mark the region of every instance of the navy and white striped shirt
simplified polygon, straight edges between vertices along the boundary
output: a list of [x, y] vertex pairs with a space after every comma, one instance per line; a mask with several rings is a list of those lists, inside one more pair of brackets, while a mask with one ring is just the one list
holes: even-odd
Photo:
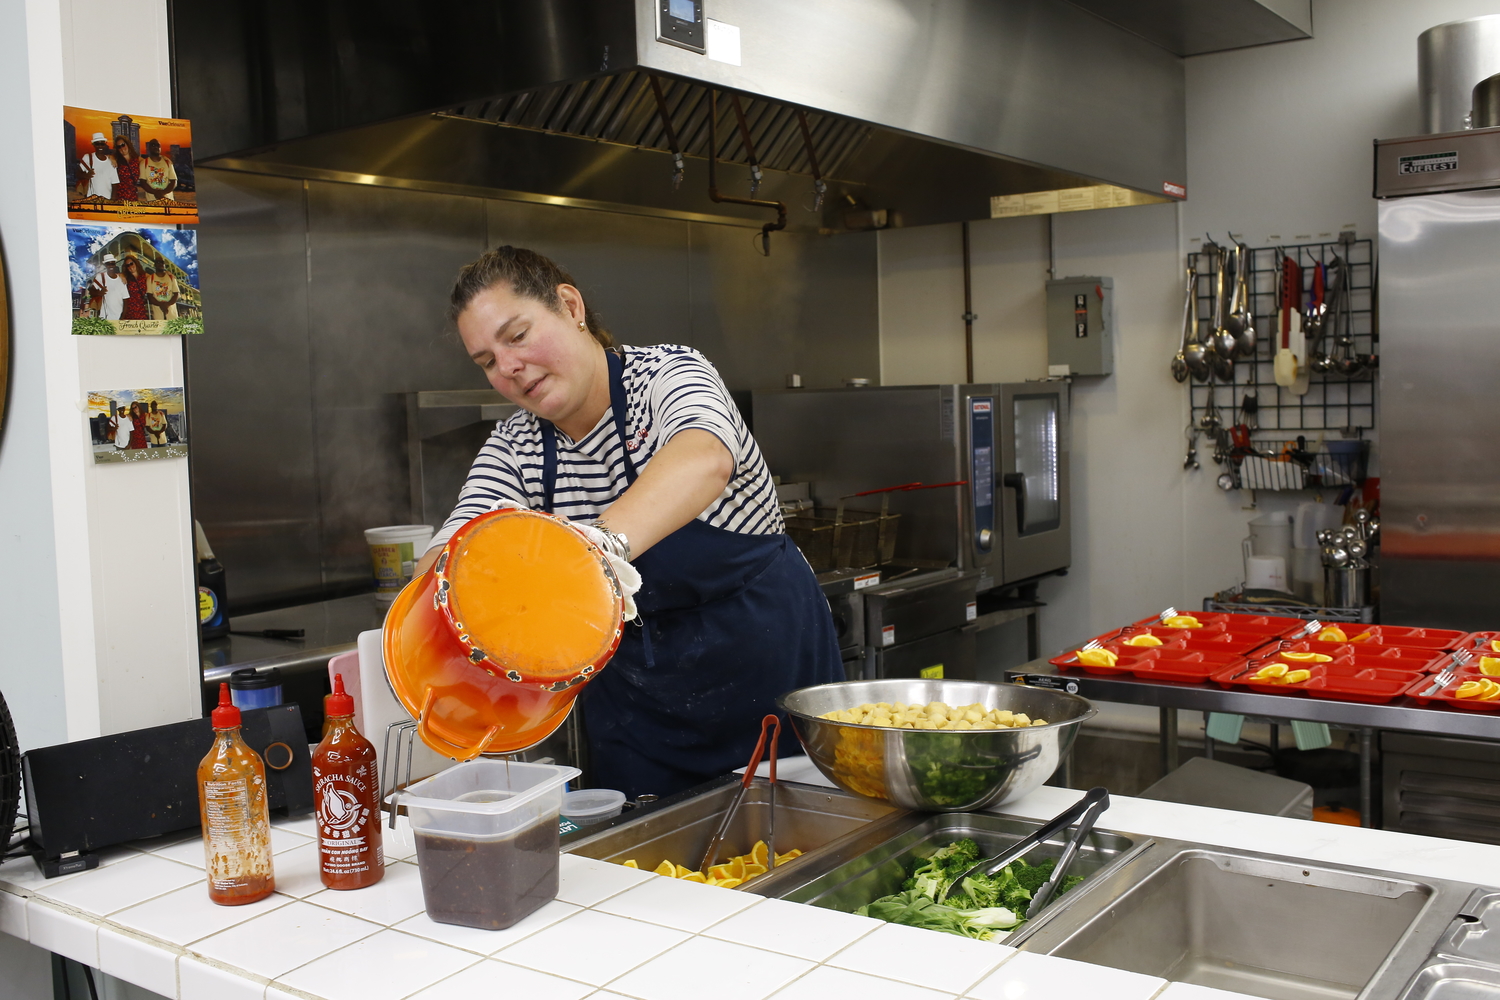
[[[621, 348], [625, 357], [623, 376], [627, 397], [626, 431], [631, 455], [638, 473], [679, 430], [700, 429], [715, 435], [735, 457], [735, 469], [723, 492], [698, 518], [712, 526], [743, 534], [776, 534], [785, 531], [773, 481], [762, 455], [716, 370], [702, 354], [683, 346], [665, 345], [642, 348]], [[499, 507], [543, 508], [543, 443], [539, 418], [523, 410], [498, 424], [473, 463], [454, 510], [434, 538], [433, 546], [443, 545], [456, 530], [473, 517]], [[612, 410], [607, 410], [592, 430], [577, 443], [557, 429], [557, 475], [553, 503], [554, 513], [573, 520], [591, 520], [602, 515], [627, 487], [623, 457]]]

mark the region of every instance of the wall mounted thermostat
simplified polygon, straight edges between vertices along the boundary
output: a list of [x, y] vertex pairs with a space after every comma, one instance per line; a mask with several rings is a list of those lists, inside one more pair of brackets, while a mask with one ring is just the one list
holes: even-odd
[[659, 22], [657, 40], [673, 44], [700, 53], [706, 53], [704, 26], [703, 0], [658, 0]]
[[1050, 375], [1109, 375], [1113, 369], [1113, 282], [1111, 278], [1084, 276], [1047, 281], [1048, 366]]

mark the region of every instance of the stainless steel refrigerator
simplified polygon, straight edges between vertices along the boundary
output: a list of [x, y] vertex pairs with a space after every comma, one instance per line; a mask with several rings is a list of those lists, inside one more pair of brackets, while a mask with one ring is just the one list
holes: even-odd
[[1375, 194], [1379, 201], [1378, 309], [1381, 349], [1380, 475], [1382, 512], [1381, 615], [1385, 623], [1482, 630], [1500, 628], [1500, 127], [1378, 141], [1375, 147]]

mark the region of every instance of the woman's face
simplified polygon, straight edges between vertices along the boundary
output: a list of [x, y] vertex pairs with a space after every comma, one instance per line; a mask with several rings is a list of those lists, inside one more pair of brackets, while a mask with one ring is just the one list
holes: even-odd
[[539, 301], [517, 295], [508, 283], [502, 281], [477, 295], [457, 320], [458, 332], [471, 358], [483, 369], [491, 385], [511, 401], [542, 418], [562, 425], [585, 408], [604, 368], [601, 346], [586, 330], [580, 328], [585, 312], [581, 294], [572, 285], [558, 285], [562, 311], [554, 312]]

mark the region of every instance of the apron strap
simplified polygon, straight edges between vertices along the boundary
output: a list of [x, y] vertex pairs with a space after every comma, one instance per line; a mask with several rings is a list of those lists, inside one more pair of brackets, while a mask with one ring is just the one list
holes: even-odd
[[557, 472], [557, 455], [556, 436], [554, 426], [549, 420], [539, 420], [542, 432], [543, 454], [542, 493], [542, 508], [545, 513], [553, 513], [555, 487]]
[[628, 408], [628, 397], [623, 381], [624, 360], [622, 356], [623, 352], [606, 351], [609, 370], [611, 406], [618, 437], [621, 444], [625, 475], [628, 484], [633, 484], [637, 477], [637, 471], [628, 447], [629, 439], [626, 424], [626, 416]]
[[[638, 474], [627, 446], [626, 414], [628, 407], [628, 398], [623, 381], [623, 367], [622, 353], [611, 350], [606, 352], [609, 373], [611, 407], [618, 438], [621, 444], [625, 475], [628, 484], [634, 484]], [[543, 448], [542, 493], [542, 510], [547, 513], [554, 513], [554, 496], [557, 473], [557, 455], [556, 432], [552, 422], [539, 418]]]

